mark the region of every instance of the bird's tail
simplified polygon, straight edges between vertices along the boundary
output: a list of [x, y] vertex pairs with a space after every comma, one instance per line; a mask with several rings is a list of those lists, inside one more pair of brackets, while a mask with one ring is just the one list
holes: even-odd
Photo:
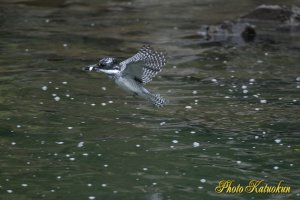
[[147, 100], [154, 105], [158, 107], [161, 107], [165, 105], [168, 101], [160, 96], [159, 94], [153, 94], [149, 92], [150, 93], [145, 94], [147, 95]]

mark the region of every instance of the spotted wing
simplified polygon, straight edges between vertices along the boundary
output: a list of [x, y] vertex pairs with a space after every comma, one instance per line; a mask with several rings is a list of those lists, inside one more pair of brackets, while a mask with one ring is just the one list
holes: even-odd
[[166, 63], [166, 57], [164, 53], [162, 52], [158, 52], [154, 50], [148, 45], [149, 46], [144, 46], [133, 56], [127, 59], [120, 63], [121, 67], [121, 71], [127, 75], [132, 76], [135, 80], [144, 84], [148, 83], [149, 82], [160, 72], [162, 68]]

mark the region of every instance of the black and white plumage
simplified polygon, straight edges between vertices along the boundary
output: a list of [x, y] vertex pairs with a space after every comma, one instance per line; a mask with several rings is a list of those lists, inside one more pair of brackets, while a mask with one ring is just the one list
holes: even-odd
[[146, 99], [154, 105], [160, 107], [164, 105], [167, 101], [158, 94], [153, 94], [143, 86], [151, 81], [162, 69], [162, 68], [166, 63], [166, 55], [162, 52], [158, 52], [154, 50], [148, 45], [142, 47], [135, 55], [119, 63], [118, 63], [116, 59], [108, 57], [102, 59], [96, 64], [85, 67], [85, 70], [100, 72], [104, 72], [105, 73], [116, 82], [116, 84], [125, 90], [142, 97]]

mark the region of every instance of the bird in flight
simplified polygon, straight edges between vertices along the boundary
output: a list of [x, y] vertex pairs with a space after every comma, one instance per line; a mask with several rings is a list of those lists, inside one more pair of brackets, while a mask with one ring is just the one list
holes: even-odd
[[158, 107], [165, 105], [168, 102], [158, 94], [153, 93], [144, 87], [144, 85], [150, 82], [162, 69], [162, 68], [166, 63], [166, 55], [162, 52], [158, 52], [153, 49], [148, 45], [144, 45], [136, 54], [129, 58], [123, 61], [118, 62], [116, 58], [109, 57], [101, 58], [97, 64], [90, 65], [85, 67], [84, 70], [91, 71], [102, 72], [106, 74], [119, 86], [126, 91], [141, 97], [147, 100], [154, 105]]

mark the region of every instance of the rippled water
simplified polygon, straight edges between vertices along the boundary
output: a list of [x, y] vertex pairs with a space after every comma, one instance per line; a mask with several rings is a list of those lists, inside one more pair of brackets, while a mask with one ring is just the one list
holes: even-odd
[[[194, 1], [190, 0], [178, 1], [116, 1], [79, 1], [5, 0], [0, 5], [0, 62], [1, 156], [0, 197], [4, 199], [147, 199], [155, 200], [183, 199], [297, 199], [300, 194], [299, 172], [300, 112], [300, 98], [299, 33], [278, 33], [274, 42], [258, 42], [241, 46], [206, 43], [196, 35], [202, 24], [214, 24], [243, 15], [260, 4], [249, 0], [241, 2], [234, 0], [224, 2], [219, 0]], [[81, 70], [83, 66], [94, 63], [98, 58], [109, 55], [124, 58], [131, 56], [145, 43], [149, 43], [155, 48], [168, 52], [168, 64], [159, 76], [146, 86], [170, 100], [170, 104], [160, 109], [154, 108], [142, 99], [133, 97], [122, 91], [103, 74], [87, 73]], [[292, 188], [291, 194], [217, 194], [214, 189], [222, 179], [230, 179], [245, 185], [252, 179], [264, 180], [271, 185], [276, 185], [281, 180]], [[286, 1], [285, 4], [297, 4], [299, 1]], [[266, 1], [264, 3], [277, 3], [281, 1]]]

